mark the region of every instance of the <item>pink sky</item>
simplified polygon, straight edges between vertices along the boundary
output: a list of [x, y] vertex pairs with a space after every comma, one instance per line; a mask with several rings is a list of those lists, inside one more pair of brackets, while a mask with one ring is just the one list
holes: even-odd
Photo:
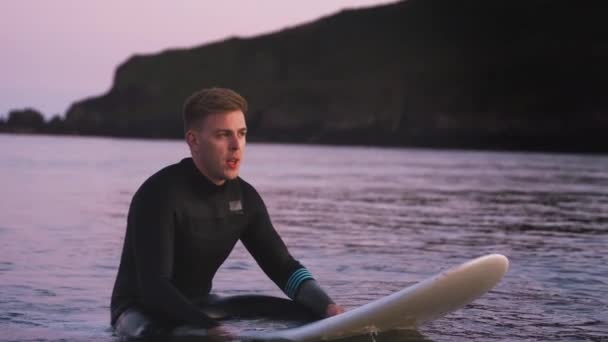
[[395, 1], [379, 0], [311, 0], [305, 1], [283, 0], [224, 0], [220, 1], [192, 0], [163, 1], [157, 0], [52, 0], [1, 0], [0, 8], [0, 117], [5, 117], [9, 110], [30, 107], [38, 109], [48, 117], [55, 114], [63, 114], [72, 102], [91, 96], [102, 94], [110, 88], [115, 67], [134, 53], [155, 53], [168, 48], [196, 46], [235, 35], [246, 37], [277, 30], [313, 20], [336, 12], [344, 8], [364, 7]]

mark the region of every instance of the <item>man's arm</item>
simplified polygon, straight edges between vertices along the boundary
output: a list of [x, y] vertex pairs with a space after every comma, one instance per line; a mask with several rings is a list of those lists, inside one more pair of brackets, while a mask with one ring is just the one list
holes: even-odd
[[143, 186], [135, 195], [130, 208], [128, 220], [132, 230], [132, 247], [137, 271], [139, 303], [143, 308], [177, 322], [204, 328], [210, 328], [218, 325], [218, 323], [203, 313], [183, 295], [179, 291], [171, 282], [171, 277], [173, 270], [174, 244], [174, 211], [168, 194], [161, 193], [148, 184]]
[[261, 198], [251, 186], [245, 183], [244, 194], [249, 197], [245, 200], [250, 206], [254, 205], [255, 210], [249, 225], [240, 239], [263, 270], [290, 298], [306, 307], [320, 317], [325, 317], [340, 313], [344, 311], [340, 306], [336, 305], [317, 283], [307, 269], [291, 256], [282, 240], [274, 228], [272, 224], [265, 206]]

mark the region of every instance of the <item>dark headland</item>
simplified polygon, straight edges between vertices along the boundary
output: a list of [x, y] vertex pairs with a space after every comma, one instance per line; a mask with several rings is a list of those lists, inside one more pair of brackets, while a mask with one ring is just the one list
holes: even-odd
[[181, 105], [188, 95], [201, 87], [218, 86], [233, 88], [243, 94], [250, 102], [248, 121], [252, 141], [438, 147], [457, 148], [608, 152], [608, 97], [605, 92], [608, 85], [608, 26], [602, 1], [531, 0], [409, 0], [377, 7], [343, 11], [316, 21], [277, 32], [247, 39], [235, 38], [189, 49], [169, 50], [158, 54], [133, 56], [117, 68], [111, 89], [104, 95], [81, 100], [71, 106], [64, 117], [41, 123], [34, 110], [14, 111], [0, 126], [0, 130], [127, 137], [182, 138]]

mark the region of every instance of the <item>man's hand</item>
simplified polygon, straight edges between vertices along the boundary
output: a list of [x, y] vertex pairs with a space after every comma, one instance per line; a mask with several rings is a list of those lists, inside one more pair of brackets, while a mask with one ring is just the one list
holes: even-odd
[[326, 313], [326, 317], [329, 317], [337, 315], [345, 312], [345, 309], [342, 307], [336, 304], [330, 304], [327, 306]]

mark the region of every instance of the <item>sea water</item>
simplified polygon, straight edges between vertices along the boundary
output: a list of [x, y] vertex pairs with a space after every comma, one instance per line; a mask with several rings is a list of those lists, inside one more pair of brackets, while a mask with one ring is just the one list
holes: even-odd
[[[563, 154], [460, 151], [390, 148], [340, 147], [265, 144], [248, 144], [241, 175], [263, 195], [275, 226], [296, 258], [306, 265], [334, 300], [349, 310], [389, 294], [461, 262], [488, 253], [503, 253], [511, 259], [511, 268], [502, 282], [493, 291], [458, 311], [411, 331], [355, 337], [346, 341], [607, 341], [608, 333], [608, 156]], [[123, 242], [126, 217], [131, 197], [144, 180], [159, 169], [189, 155], [184, 142], [97, 138], [0, 135], [0, 341], [118, 341], [109, 327], [109, 301]], [[239, 244], [215, 278], [214, 291], [222, 295], [249, 294], [282, 295]], [[273, 329], [272, 324], [249, 321], [234, 324], [252, 330]]]

